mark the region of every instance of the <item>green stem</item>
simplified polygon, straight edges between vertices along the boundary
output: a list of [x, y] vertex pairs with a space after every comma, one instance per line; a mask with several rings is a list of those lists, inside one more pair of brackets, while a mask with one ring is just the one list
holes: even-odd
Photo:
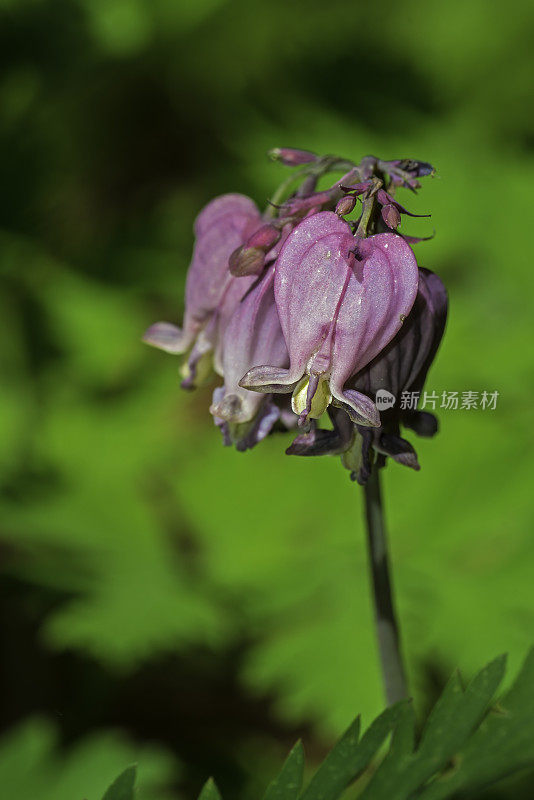
[[329, 172], [336, 171], [336, 172], [349, 170], [355, 167], [353, 162], [335, 157], [329, 156], [325, 156], [319, 162], [312, 164], [308, 164], [295, 172], [280, 184], [273, 195], [270, 200], [270, 206], [267, 212], [267, 216], [274, 217], [277, 212], [275, 206], [279, 205], [285, 198], [294, 183], [304, 177], [309, 176], [314, 176], [318, 178]]
[[379, 470], [375, 463], [368, 481], [364, 488], [368, 546], [373, 593], [376, 629], [387, 705], [392, 704], [407, 697], [408, 693], [404, 666], [401, 654], [399, 630], [394, 605], [381, 494]]
[[276, 212], [275, 206], [281, 203], [287, 193], [294, 183], [295, 182], [309, 173], [309, 167], [304, 167], [291, 175], [279, 185], [270, 200], [270, 206], [266, 213], [270, 216], [275, 216]]

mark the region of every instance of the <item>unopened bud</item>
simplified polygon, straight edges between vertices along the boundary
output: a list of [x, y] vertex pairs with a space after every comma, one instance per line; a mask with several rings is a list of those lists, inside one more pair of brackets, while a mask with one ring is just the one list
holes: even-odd
[[382, 170], [389, 174], [393, 184], [397, 186], [404, 185], [414, 191], [421, 187], [417, 178], [435, 174], [435, 169], [430, 163], [408, 159], [401, 159], [403, 160], [385, 161], [387, 162], [380, 161], [379, 165]]
[[345, 192], [353, 194], [357, 196], [365, 194], [372, 187], [373, 183], [370, 179], [366, 181], [361, 182], [354, 184], [339, 184], [339, 188]]
[[399, 211], [395, 205], [390, 203], [383, 206], [381, 212], [382, 217], [385, 223], [389, 228], [393, 229], [397, 228], [401, 221], [401, 215]]
[[339, 200], [336, 206], [335, 213], [341, 217], [350, 214], [354, 209], [356, 205], [356, 197], [350, 195], [346, 195]]
[[266, 224], [261, 227], [250, 236], [246, 243], [246, 249], [255, 248], [267, 252], [278, 242], [281, 237], [281, 231], [274, 226], [269, 224]]
[[289, 215], [289, 216], [303, 213], [311, 209], [320, 207], [324, 205], [332, 202], [332, 192], [327, 190], [325, 191], [316, 193], [307, 197], [294, 197], [289, 199], [283, 206], [285, 214]]
[[379, 203], [383, 205], [391, 204], [395, 202], [393, 197], [387, 192], [383, 189], [379, 189], [377, 193], [377, 198]]
[[309, 151], [290, 148], [274, 148], [267, 153], [272, 160], [281, 162], [287, 166], [296, 166], [315, 162], [319, 159], [317, 155]]
[[264, 268], [265, 256], [263, 250], [253, 247], [238, 247], [231, 255], [229, 259], [229, 267], [230, 273], [236, 277], [242, 277], [255, 274], [260, 274]]

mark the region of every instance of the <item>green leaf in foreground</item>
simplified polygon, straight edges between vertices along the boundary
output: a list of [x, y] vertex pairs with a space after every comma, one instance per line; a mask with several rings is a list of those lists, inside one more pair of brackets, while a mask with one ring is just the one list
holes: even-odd
[[310, 783], [302, 795], [302, 800], [336, 800], [348, 785], [358, 777], [369, 765], [372, 759], [396, 723], [406, 704], [401, 703], [387, 709], [375, 720], [359, 741], [360, 722], [358, 717], [347, 730], [316, 772]]
[[302, 787], [304, 764], [304, 752], [302, 744], [299, 740], [290, 753], [277, 777], [269, 786], [263, 800], [297, 800]]
[[464, 691], [461, 685], [458, 674], [453, 675], [431, 713], [424, 729], [419, 747], [414, 751], [415, 718], [409, 706], [405, 708], [393, 736], [389, 752], [361, 796], [361, 800], [408, 800], [439, 772], [445, 768], [464, 745], [483, 717], [504, 675], [505, 657], [500, 657], [492, 662], [477, 674]]
[[419, 797], [423, 800], [441, 800], [452, 797], [459, 792], [470, 792], [492, 784], [496, 781], [526, 767], [534, 767], [534, 648], [529, 654], [512, 688], [499, 703], [486, 717], [478, 729], [456, 756], [452, 768], [423, 790]]
[[200, 793], [198, 800], [221, 800], [221, 796], [219, 791], [213, 779], [214, 778], [209, 778], [204, 785]]
[[131, 766], [124, 770], [112, 784], [104, 794], [103, 800], [133, 800], [134, 796], [134, 789], [136, 777], [136, 766]]
[[[458, 674], [453, 675], [429, 716], [417, 747], [415, 743], [415, 715], [410, 701], [401, 702], [385, 710], [371, 725], [361, 739], [359, 718], [354, 721], [318, 769], [305, 790], [300, 794], [304, 764], [304, 753], [300, 741], [292, 750], [277, 778], [269, 786], [264, 800], [338, 800], [346, 788], [367, 769], [390, 733], [391, 741], [388, 752], [361, 793], [358, 800], [445, 800], [477, 790], [526, 767], [534, 767], [534, 648], [528, 656], [513, 686], [497, 706], [492, 706], [493, 697], [504, 676], [506, 657], [496, 658], [477, 674], [463, 690]], [[202, 791], [199, 800], [222, 800], [211, 778]], [[122, 795], [106, 795], [105, 800], [124, 800]]]

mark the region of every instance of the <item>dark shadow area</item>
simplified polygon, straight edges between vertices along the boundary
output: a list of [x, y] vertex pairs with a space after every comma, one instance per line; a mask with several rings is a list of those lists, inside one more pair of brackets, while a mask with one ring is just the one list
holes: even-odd
[[252, 696], [241, 685], [238, 677], [250, 643], [242, 642], [222, 651], [195, 649], [156, 658], [125, 674], [109, 671], [93, 660], [74, 653], [53, 653], [41, 644], [39, 631], [46, 616], [70, 597], [19, 580], [4, 578], [1, 586], [0, 649], [3, 655], [0, 665], [1, 733], [31, 714], [46, 714], [58, 723], [63, 747], [67, 748], [92, 731], [118, 727], [140, 742], [159, 742], [174, 753], [184, 767], [175, 787], [183, 790], [185, 797], [195, 797], [209, 774], [215, 775], [222, 790], [233, 796], [239, 796], [250, 775], [246, 773], [239, 754], [244, 746], [258, 754], [267, 746], [272, 749], [274, 742], [282, 759], [298, 738], [304, 738], [310, 758], [326, 754], [327, 745], [315, 736], [311, 723], [295, 727], [281, 723], [273, 713], [274, 695]]

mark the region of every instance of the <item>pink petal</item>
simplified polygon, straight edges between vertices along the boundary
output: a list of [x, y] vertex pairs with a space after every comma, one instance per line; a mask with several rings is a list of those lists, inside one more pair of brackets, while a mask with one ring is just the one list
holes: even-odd
[[[214, 199], [199, 213], [194, 225], [196, 240], [193, 257], [186, 279], [184, 324], [182, 330], [168, 323], [159, 323], [155, 331], [152, 327], [145, 335], [145, 341], [173, 353], [182, 353], [188, 350], [198, 334], [205, 326], [227, 294], [229, 286], [234, 279], [229, 273], [228, 262], [231, 253], [245, 241], [262, 223], [260, 213], [252, 200], [244, 195], [228, 194]], [[232, 295], [245, 292], [250, 284], [245, 281], [238, 290], [233, 290]], [[171, 342], [168, 338], [172, 327], [174, 329]]]
[[330, 386], [333, 396], [341, 401], [345, 400], [359, 414], [362, 408], [355, 408], [353, 395], [343, 394], [343, 386], [349, 378], [369, 363], [394, 337], [411, 309], [417, 293], [418, 283], [418, 267], [412, 251], [402, 238], [392, 233], [382, 233], [359, 241], [358, 254], [361, 260], [348, 283], [340, 305], [333, 339]]
[[305, 372], [307, 363], [311, 356], [318, 352], [331, 332], [346, 282], [349, 276], [349, 265], [355, 260], [351, 252], [355, 245], [350, 226], [333, 212], [325, 211], [304, 219], [290, 234], [282, 249], [276, 265], [275, 296], [282, 327], [290, 355], [290, 367], [285, 383], [290, 384], [298, 380]]
[[243, 423], [253, 419], [264, 399], [261, 395], [243, 388], [239, 383], [244, 373], [255, 364], [267, 363], [284, 367], [288, 362], [288, 355], [274, 299], [273, 283], [274, 279], [274, 267], [271, 267], [263, 277], [237, 306], [226, 328], [224, 339], [222, 362], [224, 378], [224, 394], [210, 410], [215, 417], [238, 423]]

